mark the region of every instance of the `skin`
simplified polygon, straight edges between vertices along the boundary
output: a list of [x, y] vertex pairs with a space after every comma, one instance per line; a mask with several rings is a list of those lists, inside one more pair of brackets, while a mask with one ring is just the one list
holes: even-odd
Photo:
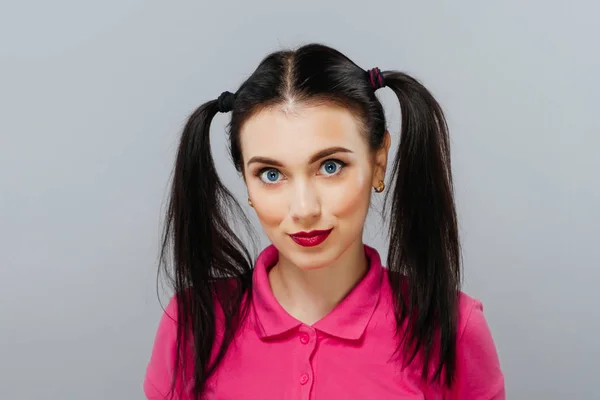
[[[357, 120], [349, 110], [331, 105], [312, 106], [291, 103], [261, 111], [245, 123], [240, 134], [244, 170], [243, 175], [254, 210], [266, 235], [279, 252], [279, 261], [269, 272], [269, 280], [275, 297], [288, 313], [305, 324], [312, 325], [332, 310], [352, 289], [364, 275], [368, 267], [363, 248], [362, 236], [372, 191], [384, 179], [391, 136], [386, 132], [383, 146], [375, 152], [371, 150]], [[332, 228], [332, 232], [324, 242], [314, 247], [303, 247], [295, 243], [288, 235], [301, 231], [326, 230]]]

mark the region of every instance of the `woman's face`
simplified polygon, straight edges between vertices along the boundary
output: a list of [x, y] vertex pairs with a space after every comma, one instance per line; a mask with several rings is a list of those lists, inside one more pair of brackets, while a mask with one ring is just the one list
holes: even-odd
[[[267, 236], [283, 257], [301, 269], [312, 269], [324, 267], [334, 262], [352, 246], [362, 246], [362, 232], [369, 206], [371, 191], [384, 177], [390, 136], [387, 132], [382, 149], [375, 153], [370, 150], [367, 141], [350, 111], [334, 106], [303, 106], [295, 105], [292, 110], [276, 107], [261, 111], [243, 125], [240, 136], [244, 167], [244, 177], [253, 207]], [[309, 238], [297, 237], [298, 233], [309, 234]]]

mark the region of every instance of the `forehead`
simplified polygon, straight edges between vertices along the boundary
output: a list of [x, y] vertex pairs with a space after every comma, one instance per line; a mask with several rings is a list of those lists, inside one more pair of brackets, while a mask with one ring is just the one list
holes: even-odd
[[346, 147], [356, 153], [364, 153], [368, 152], [367, 142], [361, 133], [360, 125], [351, 111], [340, 107], [325, 105], [295, 107], [291, 110], [280, 107], [269, 108], [261, 111], [244, 123], [240, 133], [240, 141], [242, 153], [244, 160], [257, 155], [274, 158], [285, 162], [304, 161], [316, 152], [324, 148], [338, 146]]

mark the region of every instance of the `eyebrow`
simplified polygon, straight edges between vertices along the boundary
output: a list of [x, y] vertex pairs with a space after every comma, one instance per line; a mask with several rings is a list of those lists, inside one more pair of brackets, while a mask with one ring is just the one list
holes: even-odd
[[[352, 151], [346, 148], [342, 147], [331, 147], [322, 150], [313, 155], [309, 161], [309, 165], [323, 158], [331, 155], [337, 153], [353, 153]], [[253, 157], [247, 162], [247, 166], [253, 163], [262, 163], [271, 165], [279, 167], [283, 167], [283, 164], [279, 161], [270, 158], [258, 156]]]

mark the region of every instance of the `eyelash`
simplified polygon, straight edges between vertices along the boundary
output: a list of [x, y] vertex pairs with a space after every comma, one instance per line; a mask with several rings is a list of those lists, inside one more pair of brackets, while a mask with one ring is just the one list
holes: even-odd
[[[348, 165], [347, 163], [338, 159], [328, 159], [324, 161], [321, 164], [319, 169], [324, 165], [329, 162], [333, 162], [339, 165], [339, 170], [335, 173], [332, 175], [325, 176], [327, 177], [331, 177], [339, 175], [344, 168]], [[268, 183], [267, 183], [260, 178], [262, 174], [266, 173], [265, 172], [273, 170], [278, 172], [281, 173], [278, 169], [270, 167], [266, 167], [259, 170], [255, 173], [255, 176], [260, 179], [263, 184], [268, 185], [273, 185], [277, 183], [278, 182]]]

